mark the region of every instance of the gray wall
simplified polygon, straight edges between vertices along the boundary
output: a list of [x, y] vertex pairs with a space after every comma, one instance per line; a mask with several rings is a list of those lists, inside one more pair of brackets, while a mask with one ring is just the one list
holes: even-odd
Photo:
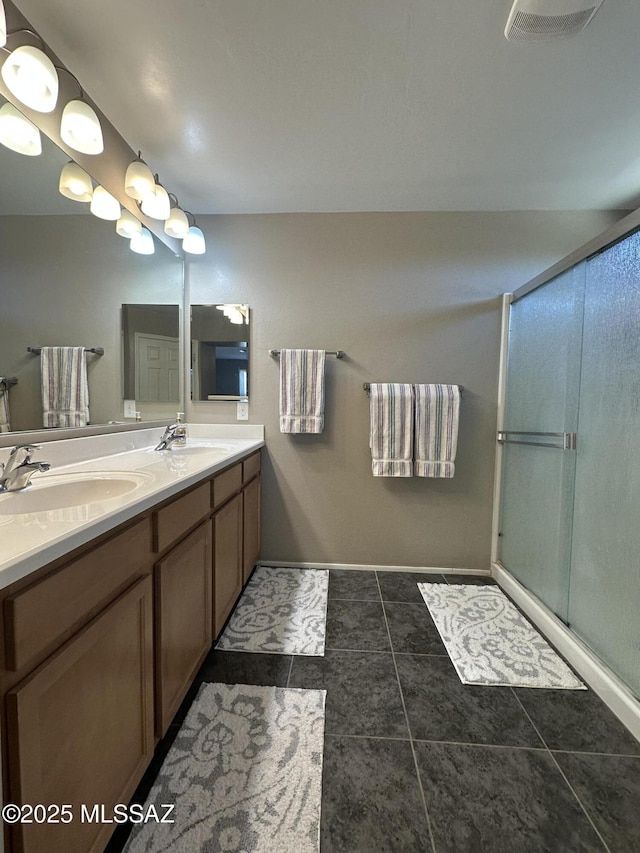
[[[121, 304], [135, 302], [182, 303], [182, 264], [166, 247], [157, 245], [155, 256], [142, 256], [131, 253], [127, 241], [116, 235], [114, 223], [97, 219], [91, 215], [59, 216], [0, 216], [0, 272], [2, 297], [0, 305], [0, 375], [18, 376], [19, 384], [10, 391], [11, 427], [17, 430], [40, 428], [42, 424], [39, 358], [27, 353], [27, 346], [56, 345], [102, 346], [106, 350], [103, 357], [87, 355], [91, 423], [123, 419], [121, 363]], [[165, 414], [173, 418], [176, 404], [144, 404], [142, 415], [146, 419]]]
[[[207, 255], [188, 259], [188, 278], [192, 303], [247, 302], [251, 305], [250, 422], [266, 424], [263, 484], [263, 559], [358, 564], [489, 568], [499, 346], [500, 294], [514, 289], [622, 216], [614, 212], [494, 213], [287, 214], [197, 217], [207, 237]], [[368, 399], [361, 386], [366, 381], [437, 382], [459, 383], [465, 386], [454, 480], [372, 478], [368, 442]], [[348, 357], [343, 361], [328, 359], [325, 431], [319, 436], [281, 435], [278, 428], [278, 363], [268, 357], [267, 349], [283, 347], [344, 348]], [[234, 421], [236, 404], [204, 403], [189, 406], [189, 420]]]

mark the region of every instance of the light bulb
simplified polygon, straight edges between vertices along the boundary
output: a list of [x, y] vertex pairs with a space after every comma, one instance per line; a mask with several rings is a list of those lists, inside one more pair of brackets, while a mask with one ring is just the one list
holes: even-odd
[[146, 194], [143, 198], [141, 204], [141, 211], [146, 215], [152, 218], [160, 220], [165, 220], [169, 218], [171, 210], [170, 200], [167, 191], [159, 184], [155, 184], [154, 191]]
[[120, 203], [106, 190], [102, 186], [98, 185], [94, 190], [90, 208], [91, 213], [100, 218], [111, 221], [119, 220], [121, 213]]
[[184, 238], [182, 244], [184, 251], [190, 254], [204, 254], [206, 250], [204, 236], [202, 230], [196, 226], [191, 226], [187, 234]]
[[149, 167], [141, 160], [139, 159], [134, 161], [128, 166], [125, 177], [125, 190], [126, 194], [138, 201], [142, 201], [145, 196], [152, 192], [155, 193], [155, 179]]
[[93, 186], [90, 176], [75, 162], [71, 161], [64, 166], [61, 172], [59, 186], [59, 190], [62, 195], [73, 200], [81, 202], [91, 202], [93, 195]]
[[37, 127], [24, 116], [10, 103], [5, 103], [0, 109], [0, 143], [12, 150], [28, 156], [36, 156], [42, 153], [42, 147], [40, 133]]
[[139, 220], [131, 213], [127, 210], [123, 208], [121, 212], [121, 215], [116, 224], [116, 230], [119, 235], [131, 239], [136, 235], [140, 235], [142, 231], [142, 226]]
[[183, 239], [188, 232], [189, 226], [187, 216], [181, 208], [177, 206], [171, 209], [170, 214], [165, 223], [164, 230], [167, 235], [179, 239]]
[[101, 154], [104, 149], [104, 145], [101, 125], [97, 115], [91, 106], [82, 100], [72, 100], [65, 106], [62, 117], [60, 134], [63, 141], [76, 151], [91, 155]]
[[152, 234], [147, 228], [143, 227], [141, 229], [141, 233], [133, 236], [130, 241], [130, 247], [132, 251], [139, 254], [148, 255], [154, 254], [155, 248]]
[[53, 111], [56, 105], [58, 94], [58, 76], [53, 64], [43, 51], [33, 46], [23, 45], [12, 51], [7, 58], [2, 66], [1, 75], [9, 90], [25, 105], [39, 112], [48, 113]]

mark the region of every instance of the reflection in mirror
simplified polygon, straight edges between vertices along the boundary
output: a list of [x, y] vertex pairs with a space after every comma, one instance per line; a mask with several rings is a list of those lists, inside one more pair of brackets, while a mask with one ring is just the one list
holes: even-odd
[[125, 304], [122, 309], [123, 359], [123, 395], [125, 400], [135, 400], [137, 404], [150, 402], [171, 402], [176, 404], [180, 402], [179, 340], [180, 320], [178, 305]]
[[193, 401], [247, 400], [249, 395], [249, 306], [245, 304], [223, 305], [191, 305], [191, 393]]
[[[27, 347], [58, 346], [103, 347], [104, 356], [88, 356], [89, 424], [124, 421], [122, 385], [121, 306], [126, 303], [172, 304], [174, 312], [183, 295], [183, 262], [157, 240], [155, 255], [143, 256], [130, 252], [129, 241], [116, 234], [115, 224], [89, 215], [89, 205], [64, 198], [58, 191], [60, 171], [69, 159], [42, 133], [42, 155], [25, 156], [0, 145], [0, 255], [2, 266], [2, 302], [0, 308], [0, 377], [15, 377], [19, 380], [0, 403], [8, 402], [8, 427], [10, 431], [33, 430], [43, 427], [40, 357], [29, 352]], [[148, 400], [138, 406], [144, 420], [173, 418], [177, 408], [184, 409], [174, 389], [172, 401]]]

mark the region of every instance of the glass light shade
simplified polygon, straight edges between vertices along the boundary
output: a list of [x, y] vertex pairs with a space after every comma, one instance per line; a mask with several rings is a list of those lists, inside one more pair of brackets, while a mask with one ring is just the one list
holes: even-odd
[[62, 195], [70, 199], [80, 202], [91, 202], [93, 195], [93, 185], [90, 177], [79, 165], [74, 162], [69, 162], [63, 168], [60, 175], [59, 190]]
[[139, 254], [148, 255], [154, 254], [155, 248], [152, 234], [147, 228], [143, 227], [141, 229], [141, 233], [132, 237], [130, 241], [130, 247], [132, 251]]
[[234, 306], [232, 311], [227, 314], [229, 321], [233, 324], [239, 325], [243, 324], [244, 320], [244, 316], [238, 307]]
[[12, 150], [28, 156], [36, 156], [42, 153], [41, 135], [37, 127], [17, 110], [11, 103], [5, 103], [0, 109], [0, 143]]
[[123, 208], [121, 211], [121, 215], [116, 224], [116, 230], [119, 235], [131, 239], [136, 235], [140, 235], [142, 231], [142, 226], [139, 220], [131, 213], [127, 210]]
[[190, 254], [204, 254], [206, 250], [204, 236], [202, 230], [196, 226], [191, 226], [186, 236], [184, 237], [182, 245], [184, 251]]
[[160, 220], [165, 220], [169, 218], [171, 210], [170, 200], [167, 192], [161, 185], [156, 184], [153, 192], [145, 195], [141, 203], [141, 209], [144, 214], [152, 218]]
[[126, 194], [137, 201], [141, 201], [150, 193], [155, 193], [155, 181], [154, 176], [148, 166], [142, 160], [136, 160], [128, 165], [125, 177], [125, 190]]
[[171, 209], [170, 214], [164, 225], [164, 230], [167, 235], [178, 239], [182, 239], [187, 235], [189, 228], [188, 220], [186, 215], [182, 209], [177, 206]]
[[94, 190], [90, 208], [91, 213], [99, 218], [111, 221], [119, 220], [121, 213], [120, 203], [106, 190], [102, 186], [98, 185]]
[[62, 140], [76, 151], [91, 155], [101, 154], [104, 149], [103, 134], [98, 116], [90, 105], [81, 100], [71, 100], [65, 107], [62, 115], [60, 132]]
[[1, 0], [0, 1], [0, 47], [2, 47], [6, 44], [7, 38], [7, 33], [6, 18], [3, 4]]
[[33, 46], [23, 45], [12, 51], [4, 62], [1, 71], [2, 78], [9, 89], [23, 104], [39, 112], [48, 113], [53, 111], [56, 105], [58, 94], [58, 76], [53, 64], [43, 51]]

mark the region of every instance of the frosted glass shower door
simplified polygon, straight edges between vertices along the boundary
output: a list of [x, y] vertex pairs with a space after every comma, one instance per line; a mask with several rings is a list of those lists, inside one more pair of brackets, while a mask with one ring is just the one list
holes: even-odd
[[498, 559], [509, 571], [563, 620], [567, 621], [576, 451], [566, 448], [567, 436], [577, 433], [585, 270], [583, 262], [511, 305], [503, 452], [503, 471]]
[[640, 695], [640, 268], [640, 235], [636, 233], [587, 262], [582, 375], [580, 397], [580, 433], [577, 463], [573, 546], [570, 591], [569, 620], [571, 627]]

